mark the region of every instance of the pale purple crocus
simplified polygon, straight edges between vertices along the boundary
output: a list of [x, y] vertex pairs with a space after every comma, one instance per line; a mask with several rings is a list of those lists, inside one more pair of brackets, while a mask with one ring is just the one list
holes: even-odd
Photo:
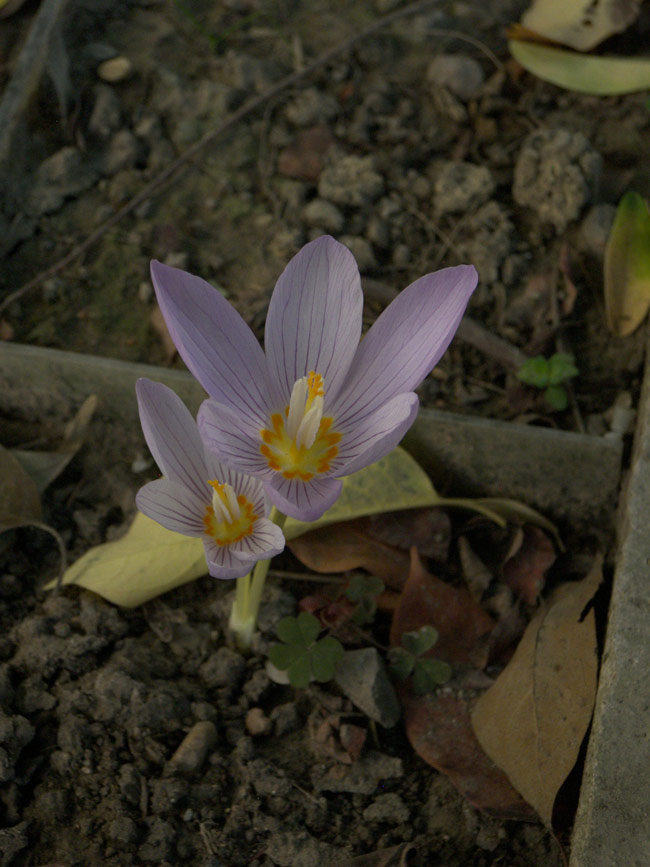
[[164, 478], [146, 484], [136, 495], [136, 504], [139, 510], [168, 529], [189, 536], [200, 537], [203, 542], [209, 573], [215, 578], [232, 579], [246, 575], [258, 560], [266, 560], [283, 551], [285, 541], [280, 528], [267, 518], [269, 506], [262, 483], [257, 479], [229, 468], [220, 462], [203, 444], [196, 423], [180, 398], [165, 385], [142, 378], [135, 383], [142, 427], [147, 444]]
[[363, 300], [358, 269], [350, 250], [327, 235], [305, 245], [288, 264], [275, 286], [267, 315], [264, 352], [246, 323], [232, 306], [204, 280], [154, 261], [151, 268], [157, 299], [175, 345], [186, 364], [211, 397], [201, 407], [197, 421], [204, 441], [229, 465], [263, 480], [270, 499], [279, 510], [302, 521], [315, 521], [335, 502], [342, 488], [341, 478], [369, 465], [393, 449], [416, 418], [419, 400], [413, 391], [442, 356], [455, 333], [478, 279], [475, 268], [464, 264], [420, 277], [397, 296], [360, 342]]

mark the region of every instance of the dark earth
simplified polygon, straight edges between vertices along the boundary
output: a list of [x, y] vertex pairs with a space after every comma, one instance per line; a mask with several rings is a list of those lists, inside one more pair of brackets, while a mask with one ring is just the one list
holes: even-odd
[[[532, 78], [509, 59], [504, 33], [525, 3], [433, 2], [358, 41], [335, 59], [281, 89], [194, 156], [156, 193], [148, 196], [70, 263], [23, 293], [15, 291], [64, 257], [233, 111], [399, 6], [399, 2], [309, 2], [305, 0], [84, 0], [63, 8], [49, 66], [26, 106], [0, 177], [0, 339], [181, 368], [158, 316], [147, 267], [151, 257], [198, 274], [222, 290], [261, 337], [270, 290], [286, 262], [306, 241], [328, 232], [350, 247], [362, 271], [368, 324], [400, 289], [425, 272], [466, 261], [476, 264], [481, 280], [467, 312], [476, 329], [461, 333], [420, 391], [424, 406], [603, 435], [619, 409], [634, 403], [640, 385], [643, 336], [613, 339], [604, 325], [601, 258], [617, 202], [627, 189], [650, 197], [647, 151], [650, 117], [646, 94], [603, 99], [569, 93]], [[563, 863], [559, 843], [541, 824], [501, 821], [471, 808], [448, 781], [413, 754], [402, 728], [375, 727], [330, 685], [299, 691], [269, 681], [264, 657], [279, 618], [293, 612], [304, 589], [296, 582], [272, 584], [263, 607], [255, 654], [247, 659], [227, 645], [226, 627], [231, 587], [204, 578], [136, 610], [122, 610], [77, 587], [53, 594], [41, 588], [58, 573], [60, 558], [52, 538], [32, 527], [0, 534], [0, 865], [193, 865], [313, 867], [338, 864], [550, 867]], [[43, 495], [44, 519], [62, 535], [70, 563], [90, 547], [121, 535], [134, 515], [134, 492], [156, 473], [137, 431], [104, 427], [98, 414], [80, 451]], [[41, 413], [32, 401], [0, 395], [0, 442], [21, 448], [60, 434], [76, 407]], [[522, 357], [572, 352], [580, 374], [570, 384], [568, 410], [557, 413], [514, 375]], [[31, 1], [0, 23], [0, 89], [6, 89], [39, 6]], [[325, 749], [314, 734], [332, 714], [369, 730], [364, 751], [350, 766]], [[289, 572], [302, 568], [287, 552], [276, 565]]]

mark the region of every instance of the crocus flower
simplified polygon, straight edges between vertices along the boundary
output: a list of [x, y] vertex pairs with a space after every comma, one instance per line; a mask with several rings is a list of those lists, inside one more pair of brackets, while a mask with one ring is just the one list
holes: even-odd
[[282, 512], [304, 521], [315, 520], [336, 501], [342, 486], [340, 478], [371, 464], [394, 448], [416, 417], [419, 401], [413, 391], [444, 353], [456, 330], [478, 278], [475, 268], [463, 265], [428, 274], [404, 289], [380, 316], [360, 343], [363, 299], [358, 269], [350, 251], [327, 235], [305, 245], [285, 268], [274, 289], [267, 315], [264, 352], [246, 323], [222, 295], [200, 278], [153, 261], [151, 268], [157, 299], [175, 345], [186, 364], [211, 397], [201, 407], [197, 421], [205, 442], [229, 465], [263, 480], [270, 499]]
[[230, 579], [245, 576], [257, 561], [269, 559], [283, 550], [285, 542], [280, 528], [266, 518], [269, 508], [262, 483], [258, 480], [224, 466], [203, 444], [195, 421], [179, 397], [167, 386], [142, 378], [135, 383], [141, 422], [147, 444], [164, 478], [146, 484], [136, 495], [136, 504], [139, 510], [168, 529], [189, 536], [202, 537], [210, 575], [219, 578]]

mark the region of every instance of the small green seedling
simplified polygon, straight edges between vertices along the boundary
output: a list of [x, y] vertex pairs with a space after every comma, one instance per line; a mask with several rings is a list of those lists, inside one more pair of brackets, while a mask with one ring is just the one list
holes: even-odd
[[331, 636], [317, 640], [321, 627], [319, 620], [309, 612], [302, 612], [296, 617], [289, 616], [282, 619], [277, 626], [277, 635], [283, 643], [272, 646], [268, 654], [271, 663], [279, 670], [286, 671], [290, 683], [295, 687], [304, 688], [313, 680], [320, 682], [326, 682], [332, 679], [345, 651], [340, 642]]
[[388, 655], [390, 671], [401, 680], [405, 680], [412, 675], [413, 690], [416, 694], [421, 695], [432, 691], [435, 687], [448, 681], [452, 674], [451, 668], [446, 662], [428, 657], [424, 659], [423, 654], [432, 648], [438, 639], [438, 632], [433, 626], [423, 626], [418, 630], [404, 633], [401, 640], [402, 646], [391, 648]]
[[355, 609], [351, 619], [355, 624], [362, 625], [372, 622], [377, 608], [377, 597], [386, 589], [383, 581], [376, 576], [356, 574], [352, 576], [344, 594], [348, 601], [355, 605]]
[[540, 355], [526, 360], [522, 365], [517, 373], [518, 380], [544, 391], [544, 395], [547, 402], [554, 410], [563, 410], [567, 408], [568, 398], [566, 390], [562, 384], [578, 374], [574, 357], [568, 353], [556, 353], [547, 359]]

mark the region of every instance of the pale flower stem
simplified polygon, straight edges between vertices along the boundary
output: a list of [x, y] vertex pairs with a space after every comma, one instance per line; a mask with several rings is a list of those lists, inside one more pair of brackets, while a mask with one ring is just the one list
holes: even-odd
[[[253, 571], [237, 580], [235, 599], [229, 621], [229, 628], [235, 635], [235, 640], [240, 650], [246, 651], [250, 649], [252, 635], [256, 626], [260, 603], [265, 582], [271, 560], [258, 560]], [[273, 507], [268, 518], [282, 529], [286, 520], [286, 516]]]

